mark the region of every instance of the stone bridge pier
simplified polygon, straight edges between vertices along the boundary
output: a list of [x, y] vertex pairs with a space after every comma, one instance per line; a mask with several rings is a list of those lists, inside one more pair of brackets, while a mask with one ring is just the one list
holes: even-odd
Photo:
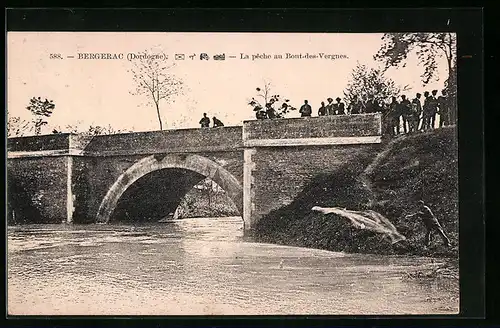
[[381, 114], [363, 114], [309, 118], [245, 121], [242, 126], [201, 129], [185, 129], [122, 134], [89, 137], [75, 134], [61, 134], [14, 138], [8, 138], [7, 184], [8, 216], [18, 222], [49, 223], [108, 223], [128, 216], [141, 220], [162, 218], [175, 210], [186, 193], [202, 180], [208, 177], [218, 184], [227, 194], [243, 217], [245, 230], [252, 229], [261, 217], [273, 210], [289, 204], [307, 184], [319, 174], [333, 172], [350, 162], [368, 164], [379, 150], [381, 139]]

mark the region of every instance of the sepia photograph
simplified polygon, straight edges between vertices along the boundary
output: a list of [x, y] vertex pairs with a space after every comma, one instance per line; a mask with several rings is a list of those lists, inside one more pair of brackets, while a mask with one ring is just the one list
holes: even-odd
[[456, 315], [460, 313], [457, 63], [457, 34], [448, 32], [320, 33], [153, 32], [14, 32], [6, 33], [7, 235], [7, 315], [389, 315]]

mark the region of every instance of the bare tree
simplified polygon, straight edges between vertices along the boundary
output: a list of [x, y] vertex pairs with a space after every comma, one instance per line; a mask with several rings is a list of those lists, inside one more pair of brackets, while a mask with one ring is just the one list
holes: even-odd
[[129, 70], [133, 75], [133, 79], [136, 85], [136, 89], [130, 93], [134, 95], [145, 95], [156, 110], [160, 128], [163, 131], [163, 124], [160, 109], [161, 102], [169, 102], [173, 101], [176, 95], [183, 93], [183, 82], [169, 71], [176, 65], [166, 63], [167, 55], [160, 53], [154, 54], [143, 52], [141, 58], [133, 61], [133, 68]]

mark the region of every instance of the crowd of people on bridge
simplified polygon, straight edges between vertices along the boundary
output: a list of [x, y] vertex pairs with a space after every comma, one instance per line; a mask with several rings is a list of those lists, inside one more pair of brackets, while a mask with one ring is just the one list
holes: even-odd
[[[454, 107], [446, 93], [446, 89], [442, 91], [440, 96], [437, 96], [437, 89], [431, 92], [425, 91], [422, 98], [422, 93], [416, 93], [415, 98], [410, 101], [402, 94], [399, 101], [397, 97], [393, 96], [386, 109], [382, 111], [384, 119], [385, 133], [394, 136], [404, 133], [411, 133], [419, 131], [426, 131], [445, 126], [454, 125], [456, 120]], [[438, 114], [439, 116], [439, 124], [436, 123]]]
[[[410, 101], [404, 94], [399, 97], [393, 96], [388, 103], [385, 99], [378, 98], [373, 96], [361, 97], [354, 95], [347, 106], [339, 96], [334, 101], [333, 98], [326, 98], [326, 104], [323, 100], [317, 112], [317, 116], [345, 115], [350, 115], [374, 113], [381, 113], [383, 117], [384, 134], [395, 136], [404, 133], [410, 133], [418, 131], [425, 131], [449, 125], [454, 125], [456, 120], [454, 107], [450, 102], [445, 90], [442, 91], [440, 96], [437, 96], [438, 91], [434, 90], [431, 92], [425, 91], [422, 98], [422, 93], [416, 93], [415, 98]], [[272, 119], [277, 117], [272, 106], [266, 106], [265, 110], [259, 111], [255, 114], [257, 119]], [[299, 112], [302, 117], [309, 117], [313, 116], [313, 110], [308, 100], [304, 100], [304, 104], [300, 107]], [[439, 121], [436, 119], [439, 113]]]
[[[393, 96], [388, 103], [385, 99], [378, 98], [373, 96], [361, 97], [354, 95], [347, 106], [340, 97], [326, 99], [326, 104], [323, 100], [317, 112], [318, 117], [324, 116], [341, 115], [351, 115], [375, 113], [381, 113], [383, 120], [383, 132], [385, 135], [396, 136], [403, 133], [413, 133], [419, 131], [426, 131], [441, 127], [455, 124], [456, 120], [455, 109], [447, 95], [446, 90], [442, 90], [441, 95], [437, 96], [438, 91], [434, 90], [431, 92], [425, 91], [422, 98], [422, 93], [416, 93], [415, 97], [411, 100], [407, 98], [404, 94], [399, 97]], [[278, 117], [274, 109], [270, 104], [266, 104], [265, 109], [256, 112], [256, 119], [273, 119]], [[308, 100], [304, 100], [304, 104], [300, 107], [299, 112], [301, 116], [306, 118], [313, 116], [313, 110]], [[211, 121], [205, 112], [202, 119], [199, 122], [202, 128], [209, 128]], [[214, 116], [213, 119], [213, 127], [221, 127], [225, 125]], [[439, 114], [439, 120], [436, 119]]]

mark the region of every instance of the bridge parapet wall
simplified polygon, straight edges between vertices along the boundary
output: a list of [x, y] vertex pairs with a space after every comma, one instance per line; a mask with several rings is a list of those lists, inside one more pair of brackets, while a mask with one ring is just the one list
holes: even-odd
[[8, 146], [9, 158], [20, 156], [25, 157], [68, 155], [79, 156], [102, 156], [135, 155], [166, 153], [184, 153], [232, 151], [242, 148], [242, 126], [231, 127], [199, 129], [183, 129], [132, 133], [92, 136], [87, 136], [76, 134], [60, 134], [13, 138], [8, 138]]
[[243, 142], [246, 147], [259, 146], [280, 146], [295, 145], [295, 146], [312, 144], [316, 145], [339, 144], [357, 144], [376, 143], [380, 142], [381, 130], [381, 115], [377, 113], [373, 114], [343, 115], [303, 118], [250, 121], [245, 121], [243, 129]]
[[70, 142], [71, 134], [55, 134], [51, 135], [32, 136], [22, 137], [8, 138], [7, 143], [7, 148], [8, 152], [36, 152], [59, 151], [68, 150], [70, 146]]
[[185, 129], [158, 131], [121, 134], [99, 136], [92, 138], [88, 144], [83, 148], [85, 154], [97, 156], [130, 155], [143, 154], [170, 153], [214, 152], [219, 151], [234, 151], [242, 146], [242, 127], [222, 127], [224, 128]]

